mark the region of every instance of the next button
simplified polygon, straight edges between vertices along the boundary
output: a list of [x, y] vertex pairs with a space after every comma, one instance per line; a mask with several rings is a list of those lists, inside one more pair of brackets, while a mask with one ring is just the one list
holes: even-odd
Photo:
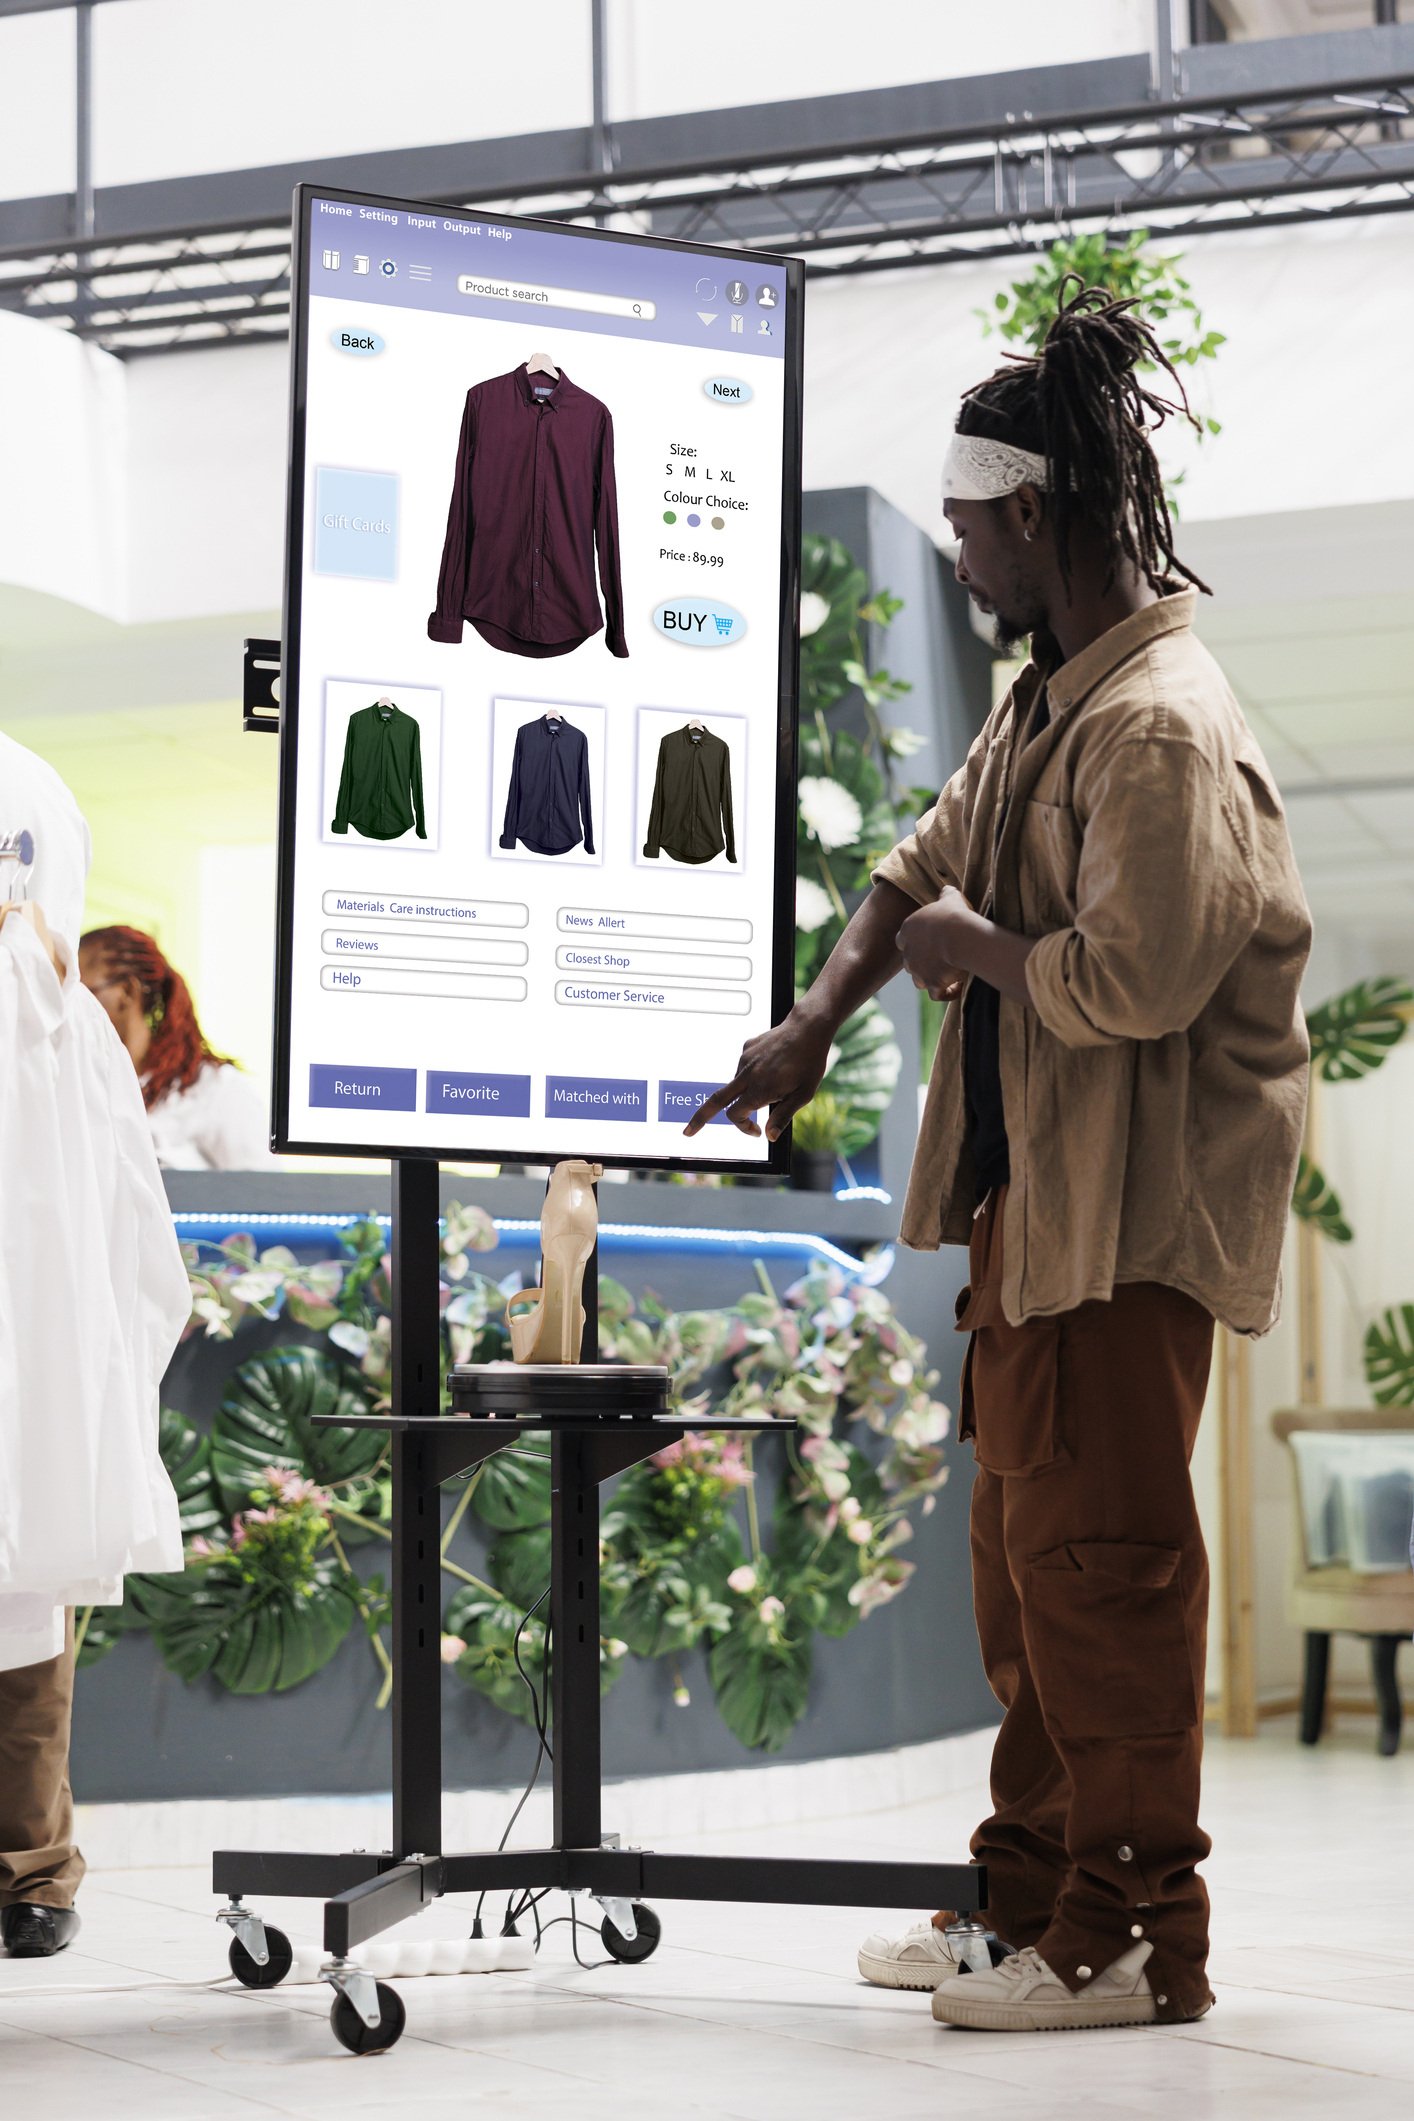
[[530, 1115], [530, 1075], [429, 1071], [426, 1077], [426, 1111], [431, 1112], [461, 1112], [473, 1115], [526, 1118]]
[[417, 1070], [410, 1068], [380, 1068], [355, 1065], [311, 1064], [309, 1099], [311, 1106], [392, 1110], [412, 1112], [416, 1109]]
[[590, 1117], [599, 1120], [643, 1122], [648, 1118], [646, 1081], [558, 1076], [547, 1076], [545, 1111], [547, 1117], [567, 1119]]

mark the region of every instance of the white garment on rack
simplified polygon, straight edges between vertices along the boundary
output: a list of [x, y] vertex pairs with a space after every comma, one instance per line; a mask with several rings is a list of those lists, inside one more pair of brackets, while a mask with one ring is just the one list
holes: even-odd
[[0, 924], [0, 1670], [36, 1662], [59, 1653], [65, 1606], [119, 1602], [124, 1572], [181, 1568], [182, 1546], [176, 1496], [158, 1454], [158, 1393], [163, 1372], [189, 1316], [189, 1290], [130, 1058], [101, 1006], [80, 982], [75, 954], [83, 891], [55, 867], [61, 849], [83, 848], [87, 832], [66, 788], [8, 739], [0, 758], [0, 832], [26, 826], [36, 835], [36, 879], [45, 863], [43, 905], [64, 961], [60, 978], [33, 928], [14, 916]]

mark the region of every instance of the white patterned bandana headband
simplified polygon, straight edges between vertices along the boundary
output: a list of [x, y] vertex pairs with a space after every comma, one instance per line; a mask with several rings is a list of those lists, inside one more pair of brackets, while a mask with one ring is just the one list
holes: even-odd
[[997, 499], [1027, 483], [1045, 491], [1050, 486], [1046, 457], [987, 437], [953, 432], [943, 466], [942, 487], [944, 499], [983, 500]]

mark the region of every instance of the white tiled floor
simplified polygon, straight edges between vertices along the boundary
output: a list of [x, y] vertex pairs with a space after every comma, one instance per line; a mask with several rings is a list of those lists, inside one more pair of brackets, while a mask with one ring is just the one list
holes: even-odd
[[[1217, 1846], [1208, 1870], [1214, 1901], [1216, 2010], [1198, 2026], [1077, 2036], [986, 2036], [936, 2028], [923, 1998], [872, 1991], [853, 1974], [857, 1937], [898, 1914], [663, 1904], [664, 1945], [646, 1966], [576, 1968], [566, 1927], [553, 1930], [529, 1973], [402, 1982], [409, 2029], [389, 2054], [357, 2059], [336, 2046], [327, 2024], [328, 1991], [311, 1985], [266, 1992], [170, 1985], [220, 1979], [225, 1960], [203, 1872], [193, 1869], [96, 1871], [84, 1886], [80, 1945], [53, 1963], [0, 1962], [0, 2102], [6, 2115], [42, 2114], [44, 2121], [239, 2121], [240, 2116], [349, 2114], [353, 2121], [465, 2121], [466, 2116], [711, 2116], [763, 2121], [992, 2116], [1017, 2107], [1038, 2114], [1272, 2121], [1382, 2121], [1414, 2111], [1414, 1750], [1391, 1762], [1374, 1758], [1370, 1728], [1354, 1724], [1309, 1753], [1279, 1724], [1250, 1745], [1213, 1741], [1208, 1754], [1206, 1822]], [[892, 1812], [746, 1833], [680, 1836], [681, 1845], [812, 1854], [962, 1857], [981, 1789]], [[421, 1917], [428, 1934], [465, 1933], [467, 1904], [457, 1901]], [[307, 1903], [261, 1906], [294, 1935], [314, 1936]]]

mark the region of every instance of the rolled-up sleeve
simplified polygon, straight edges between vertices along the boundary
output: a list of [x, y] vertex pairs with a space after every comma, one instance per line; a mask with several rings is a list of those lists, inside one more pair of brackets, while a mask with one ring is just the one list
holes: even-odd
[[1261, 906], [1235, 786], [1224, 786], [1221, 771], [1186, 738], [1132, 737], [1110, 746], [1075, 790], [1083, 831], [1073, 923], [1039, 938], [1025, 963], [1028, 994], [1045, 1027], [1067, 1046], [1107, 1045], [1126, 1040], [1154, 1040], [1189, 1028], [1211, 997], [1259, 922]]
[[933, 806], [919, 821], [915, 831], [893, 848], [871, 872], [872, 882], [893, 884], [920, 905], [935, 903], [945, 884], [961, 889], [966, 860], [970, 821], [977, 785], [996, 722], [995, 713], [970, 749], [965, 763], [943, 788]]

